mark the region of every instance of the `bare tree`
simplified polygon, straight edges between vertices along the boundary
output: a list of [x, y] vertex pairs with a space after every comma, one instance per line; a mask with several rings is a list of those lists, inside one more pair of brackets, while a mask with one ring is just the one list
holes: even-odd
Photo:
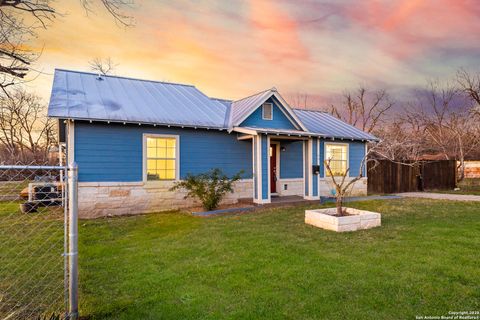
[[97, 57], [90, 61], [89, 62], [89, 63], [91, 70], [100, 74], [101, 75], [109, 75], [113, 74], [114, 71], [117, 65], [117, 64], [114, 63], [110, 57], [103, 59]]
[[418, 119], [421, 123], [425, 136], [425, 147], [429, 147], [433, 151], [442, 154], [446, 160], [453, 159], [459, 162], [458, 168], [459, 170], [458, 182], [464, 179], [465, 158], [480, 147], [480, 130], [477, 121], [471, 114], [472, 105], [453, 84], [442, 84], [437, 81], [430, 81], [425, 91], [425, 95], [419, 98], [416, 105], [416, 110], [412, 111], [410, 117]]
[[289, 102], [294, 108], [301, 109], [306, 109], [308, 104], [309, 96], [307, 93], [302, 93], [298, 92], [290, 96]]
[[417, 119], [399, 118], [388, 125], [380, 127], [376, 131], [376, 136], [380, 138], [382, 141], [375, 150], [377, 156], [381, 158], [388, 159], [395, 162], [418, 161], [425, 152], [426, 147], [423, 129], [415, 120]]
[[[98, 0], [110, 14], [114, 18], [117, 23], [125, 27], [132, 26], [134, 22], [133, 17], [125, 13], [124, 13], [123, 9], [127, 7], [132, 7], [134, 4], [134, 0]], [[92, 12], [92, 3], [98, 1], [94, 0], [80, 0], [83, 6], [87, 13]]]
[[472, 112], [475, 116], [480, 117], [480, 73], [470, 73], [462, 68], [457, 71], [456, 78], [458, 84], [461, 91], [463, 91], [475, 105], [472, 109]]
[[[0, 91], [8, 95], [7, 88], [14, 85], [25, 81], [28, 72], [32, 70], [32, 64], [38, 57], [41, 54], [29, 48], [28, 44], [31, 39], [36, 37], [38, 28], [42, 28], [46, 29], [51, 22], [59, 15], [56, 9], [53, 5], [54, 1], [50, 0], [0, 0]], [[132, 23], [132, 18], [123, 13], [122, 9], [133, 4], [133, 0], [79, 0], [87, 11], [91, 11], [91, 3], [99, 1], [114, 18], [116, 22], [122, 25], [127, 26]]]
[[55, 130], [54, 121], [46, 116], [46, 107], [36, 95], [28, 93], [24, 89], [17, 88], [8, 96], [4, 95], [0, 96], [0, 143], [7, 154], [9, 161], [13, 160], [26, 162], [35, 160], [40, 161], [45, 161], [48, 157], [49, 148], [55, 141]]
[[347, 91], [344, 95], [343, 107], [339, 107], [334, 105], [331, 106], [329, 112], [338, 118], [369, 133], [375, 130], [385, 119], [388, 111], [392, 108], [394, 104], [385, 90], [380, 90], [369, 92], [365, 87], [361, 87], [353, 93]]

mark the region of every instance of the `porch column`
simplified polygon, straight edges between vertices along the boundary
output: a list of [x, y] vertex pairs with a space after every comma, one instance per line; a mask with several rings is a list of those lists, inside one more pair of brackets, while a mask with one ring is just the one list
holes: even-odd
[[254, 135], [252, 144], [253, 150], [253, 167], [254, 171], [253, 175], [254, 187], [254, 197], [253, 199], [254, 203], [263, 204], [270, 203], [270, 183], [269, 174], [270, 170], [269, 151], [270, 139], [267, 135], [259, 134], [255, 136]]
[[313, 165], [319, 165], [320, 158], [318, 149], [318, 138], [310, 138], [304, 142], [304, 199], [310, 200], [314, 200], [319, 199], [319, 195], [318, 191], [319, 181], [318, 174], [313, 171]]

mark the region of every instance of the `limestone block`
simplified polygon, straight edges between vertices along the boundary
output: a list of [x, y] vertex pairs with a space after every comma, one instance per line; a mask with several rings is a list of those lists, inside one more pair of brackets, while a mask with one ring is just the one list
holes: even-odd
[[130, 189], [111, 189], [109, 193], [109, 196], [112, 197], [126, 197], [130, 196]]
[[326, 209], [306, 210], [305, 213], [305, 223], [321, 228], [339, 232], [354, 231], [362, 229], [367, 229], [379, 226], [381, 225], [381, 216], [379, 213], [349, 208], [343, 208], [350, 214], [349, 216], [335, 217], [336, 210], [331, 208]]

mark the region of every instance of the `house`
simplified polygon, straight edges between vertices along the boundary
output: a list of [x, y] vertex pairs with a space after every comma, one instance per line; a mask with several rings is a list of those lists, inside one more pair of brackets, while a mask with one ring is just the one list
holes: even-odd
[[[236, 101], [210, 98], [193, 86], [188, 85], [128, 78], [56, 69], [48, 112], [48, 116], [59, 120], [61, 139], [66, 145], [68, 163], [76, 162], [79, 167], [79, 216], [86, 217], [151, 212], [191, 206], [194, 200], [184, 198], [184, 193], [168, 191], [174, 181], [181, 179], [188, 173], [196, 174], [205, 172], [212, 168], [219, 168], [229, 175], [244, 171], [243, 179], [236, 183], [234, 193], [227, 196], [225, 203], [234, 203], [242, 198], [249, 198], [258, 204], [270, 203], [274, 196], [300, 195], [305, 199], [314, 200], [331, 192], [323, 163], [324, 158], [331, 158], [334, 172], [340, 174], [350, 167], [349, 175], [356, 176], [365, 153], [367, 141], [376, 140], [375, 137], [347, 124], [324, 112], [292, 109], [275, 88], [269, 89]], [[358, 194], [367, 193], [366, 177], [354, 185], [354, 192]]]

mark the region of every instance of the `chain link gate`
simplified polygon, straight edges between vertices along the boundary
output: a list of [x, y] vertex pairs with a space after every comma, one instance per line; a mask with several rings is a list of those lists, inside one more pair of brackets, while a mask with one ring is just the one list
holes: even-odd
[[42, 166], [0, 165], [0, 319], [77, 319], [77, 314], [77, 203], [77, 170], [75, 165], [69, 168], [62, 166]]

